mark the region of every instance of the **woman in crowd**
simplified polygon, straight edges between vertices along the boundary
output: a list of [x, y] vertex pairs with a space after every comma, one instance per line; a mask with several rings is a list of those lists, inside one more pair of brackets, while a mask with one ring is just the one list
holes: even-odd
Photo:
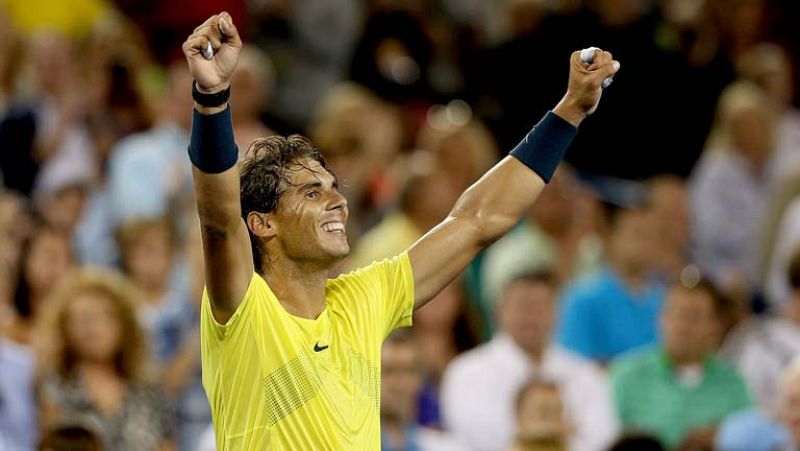
[[37, 337], [43, 381], [40, 390], [40, 415], [42, 426], [46, 428], [65, 420], [83, 422], [97, 430], [106, 446], [121, 451], [135, 450], [142, 451], [173, 449], [171, 437], [175, 413], [158, 388], [148, 383], [145, 377], [146, 364], [144, 334], [137, 322], [134, 309], [135, 289], [119, 275], [107, 271], [86, 269], [71, 275], [55, 291], [40, 319]]

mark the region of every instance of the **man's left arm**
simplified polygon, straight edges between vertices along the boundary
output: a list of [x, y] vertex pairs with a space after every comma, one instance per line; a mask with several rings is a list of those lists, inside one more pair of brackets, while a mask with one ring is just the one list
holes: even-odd
[[[459, 274], [480, 251], [510, 230], [520, 219], [541, 192], [581, 121], [596, 109], [602, 93], [601, 85], [604, 79], [615, 74], [620, 67], [609, 52], [597, 51], [593, 62], [588, 68], [580, 61], [580, 52], [572, 53], [568, 88], [565, 96], [553, 110], [550, 117], [546, 117], [509, 156], [504, 158], [462, 194], [446, 219], [426, 234], [409, 249], [409, 256], [414, 276], [415, 310], [425, 304]], [[565, 140], [560, 137], [568, 135]]]

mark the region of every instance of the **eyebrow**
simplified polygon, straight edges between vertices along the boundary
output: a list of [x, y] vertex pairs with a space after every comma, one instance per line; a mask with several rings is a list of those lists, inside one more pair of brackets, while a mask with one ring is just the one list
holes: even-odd
[[[296, 191], [298, 192], [302, 192], [309, 189], [318, 188], [322, 188], [323, 184], [320, 180], [316, 180], [316, 181], [299, 185], [297, 186]], [[333, 179], [331, 186], [335, 189], [339, 189], [339, 184], [338, 179]]]

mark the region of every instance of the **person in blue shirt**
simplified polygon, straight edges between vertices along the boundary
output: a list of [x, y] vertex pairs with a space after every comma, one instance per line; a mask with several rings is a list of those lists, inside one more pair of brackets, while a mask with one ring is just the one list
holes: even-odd
[[584, 356], [602, 362], [606, 362], [624, 352], [634, 348], [655, 343], [658, 337], [657, 320], [665, 293], [663, 285], [651, 277], [658, 234], [652, 214], [644, 208], [615, 209], [610, 215], [610, 230], [607, 246], [607, 261], [603, 268], [596, 273], [580, 277], [567, 287], [562, 295], [560, 321], [557, 333], [557, 341], [566, 348]]

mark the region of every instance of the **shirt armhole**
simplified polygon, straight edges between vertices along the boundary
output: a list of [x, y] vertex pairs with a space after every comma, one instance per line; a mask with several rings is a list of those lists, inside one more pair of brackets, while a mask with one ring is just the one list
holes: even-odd
[[251, 299], [255, 290], [255, 285], [259, 276], [255, 271], [251, 278], [245, 293], [241, 301], [228, 321], [224, 324], [219, 323], [214, 316], [211, 306], [210, 298], [208, 297], [207, 288], [204, 286], [202, 302], [202, 315], [208, 318], [202, 322], [207, 322], [218, 335], [223, 339], [229, 332], [235, 328], [239, 318], [244, 315], [244, 311], [250, 309], [253, 302]]

